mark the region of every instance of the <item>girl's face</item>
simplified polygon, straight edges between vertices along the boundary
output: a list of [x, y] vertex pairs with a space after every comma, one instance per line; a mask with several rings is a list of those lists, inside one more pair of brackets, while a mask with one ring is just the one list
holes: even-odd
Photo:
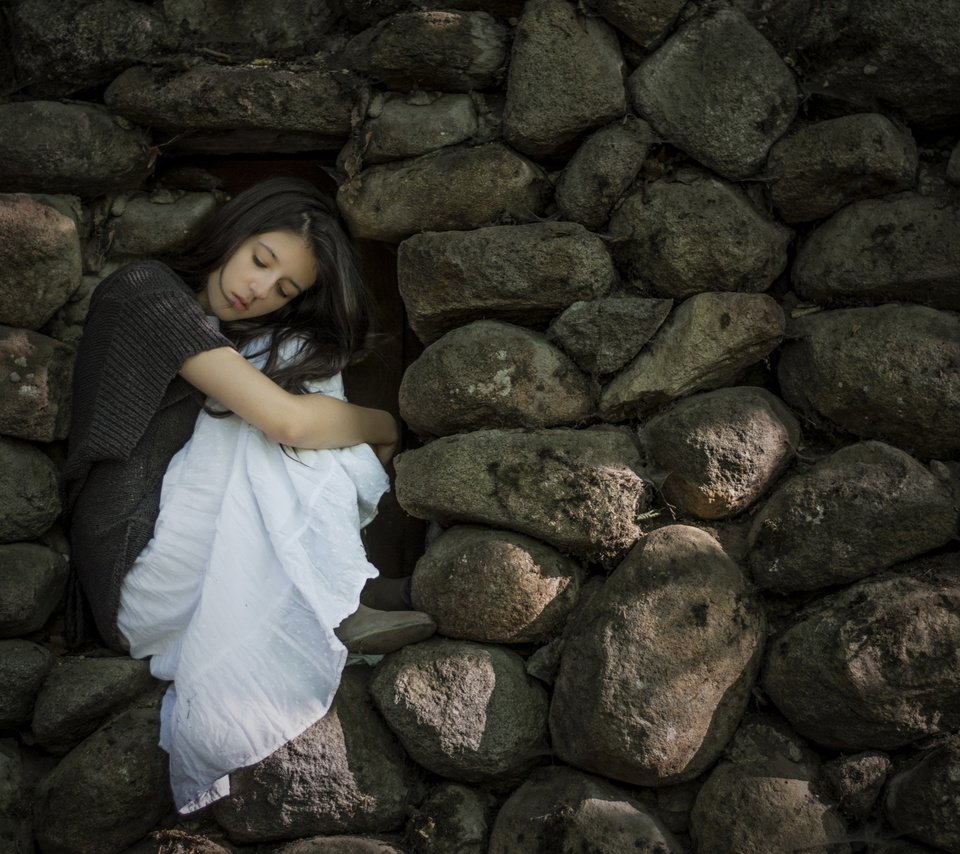
[[314, 285], [317, 273], [317, 263], [313, 254], [301, 237], [290, 231], [277, 230], [251, 236], [220, 267], [209, 274], [205, 287], [198, 295], [198, 300], [205, 311], [213, 314], [223, 321], [231, 321], [255, 318], [272, 313]]

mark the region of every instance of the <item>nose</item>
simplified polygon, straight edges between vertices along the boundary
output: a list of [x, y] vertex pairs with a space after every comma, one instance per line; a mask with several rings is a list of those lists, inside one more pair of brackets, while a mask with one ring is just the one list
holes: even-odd
[[272, 287], [272, 282], [265, 277], [259, 278], [251, 282], [250, 287], [251, 297], [254, 299], [261, 299], [265, 297], [269, 294]]

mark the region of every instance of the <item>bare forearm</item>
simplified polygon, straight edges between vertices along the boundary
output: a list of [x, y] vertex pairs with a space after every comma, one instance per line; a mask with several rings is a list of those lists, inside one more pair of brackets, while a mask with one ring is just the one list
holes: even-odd
[[316, 449], [337, 448], [366, 443], [376, 446], [395, 444], [397, 440], [397, 426], [394, 418], [386, 411], [359, 406], [320, 394], [300, 395], [294, 398], [295, 409], [303, 410], [291, 416], [287, 426], [281, 429], [281, 435], [273, 437], [282, 442], [296, 447]]

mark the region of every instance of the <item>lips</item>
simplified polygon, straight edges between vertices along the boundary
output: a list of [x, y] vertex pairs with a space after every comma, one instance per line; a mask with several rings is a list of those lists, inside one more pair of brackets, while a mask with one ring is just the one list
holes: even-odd
[[238, 311], [247, 311], [247, 304], [238, 297], [234, 295], [230, 297], [230, 302], [233, 308]]

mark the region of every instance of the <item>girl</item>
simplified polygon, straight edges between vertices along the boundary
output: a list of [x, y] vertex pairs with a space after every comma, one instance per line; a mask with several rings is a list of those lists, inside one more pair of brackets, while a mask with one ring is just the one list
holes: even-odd
[[187, 813], [229, 792], [227, 772], [265, 757], [324, 715], [336, 690], [347, 650], [380, 654], [433, 633], [433, 621], [420, 612], [378, 612], [358, 606], [360, 588], [376, 572], [365, 559], [359, 533], [388, 484], [382, 468], [396, 448], [397, 428], [390, 414], [343, 401], [339, 373], [365, 341], [367, 316], [365, 298], [350, 246], [326, 198], [307, 182], [274, 178], [243, 192], [217, 212], [192, 252], [168, 266], [156, 261], [133, 263], [109, 277], [96, 289], [75, 365], [73, 425], [65, 474], [73, 564], [105, 643], [140, 658], [150, 655], [153, 675], [173, 682], [163, 701], [160, 744], [171, 754], [171, 779], [178, 808]]

